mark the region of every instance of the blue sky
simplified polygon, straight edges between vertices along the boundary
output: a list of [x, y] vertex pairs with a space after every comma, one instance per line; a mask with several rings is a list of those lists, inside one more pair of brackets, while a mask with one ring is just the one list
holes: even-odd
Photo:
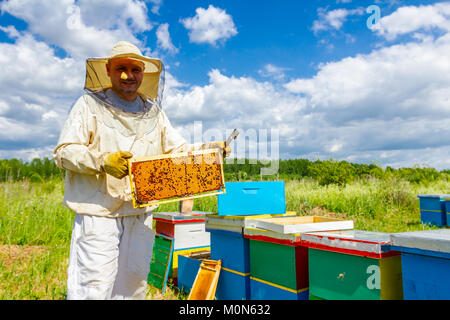
[[[295, 0], [227, 1], [121, 0], [60, 0], [32, 1], [5, 0], [0, 2], [0, 107], [0, 158], [18, 157], [28, 161], [34, 157], [50, 157], [70, 107], [82, 93], [86, 57], [106, 56], [116, 41], [127, 40], [139, 46], [145, 53], [163, 59], [167, 69], [164, 109], [174, 125], [188, 140], [192, 139], [195, 122], [201, 121], [203, 130], [225, 132], [237, 127], [247, 136], [257, 133], [245, 152], [262, 158], [260, 140], [264, 131], [275, 130], [280, 143], [272, 155], [284, 158], [335, 159], [397, 167], [418, 165], [446, 169], [450, 168], [450, 64], [450, 1], [365, 0], [301, 1]], [[368, 28], [367, 21], [372, 14], [365, 11], [371, 4], [380, 7], [381, 19], [375, 28]], [[205, 131], [202, 140], [211, 140]], [[235, 156], [244, 155], [236, 147]]]

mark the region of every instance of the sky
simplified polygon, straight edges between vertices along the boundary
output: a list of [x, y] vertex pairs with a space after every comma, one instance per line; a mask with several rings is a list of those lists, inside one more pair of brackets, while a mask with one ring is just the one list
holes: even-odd
[[175, 128], [190, 142], [224, 140], [232, 129], [236, 128], [242, 133], [234, 144], [232, 157], [251, 156], [262, 160], [267, 158], [325, 160], [330, 158], [352, 162], [395, 167], [431, 167], [441, 170], [450, 168], [450, 1], [362, 0], [281, 0], [277, 1], [259, 0], [192, 0], [188, 1], [166, 0], [5, 0], [0, 2], [0, 159], [18, 158], [28, 161], [36, 157], [51, 157], [64, 123], [73, 104], [83, 93], [86, 58], [108, 56], [115, 43], [124, 39], [138, 46], [145, 55], [161, 59], [165, 63], [166, 75], [163, 108]]

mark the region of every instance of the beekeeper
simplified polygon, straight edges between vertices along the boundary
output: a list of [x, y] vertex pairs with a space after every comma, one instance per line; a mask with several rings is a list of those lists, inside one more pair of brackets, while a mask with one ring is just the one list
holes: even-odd
[[[130, 183], [128, 175], [127, 158], [156, 155], [192, 150], [198, 147], [188, 144], [174, 128], [161, 108], [161, 103], [164, 84], [164, 68], [161, 61], [144, 56], [137, 47], [125, 41], [116, 43], [108, 57], [87, 59], [86, 68], [85, 94], [76, 101], [63, 128], [53, 155], [56, 165], [66, 170], [64, 204], [76, 213], [72, 233], [68, 272], [67, 299], [144, 299], [146, 295], [147, 279], [155, 234], [152, 230], [152, 212], [156, 207], [133, 208]], [[223, 142], [213, 142], [206, 147], [223, 147]]]

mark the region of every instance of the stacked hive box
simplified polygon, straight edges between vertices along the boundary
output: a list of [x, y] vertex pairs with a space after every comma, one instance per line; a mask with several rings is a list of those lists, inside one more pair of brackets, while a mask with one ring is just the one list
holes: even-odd
[[446, 226], [449, 227], [450, 227], [450, 195], [446, 195], [444, 196], [446, 211]]
[[343, 300], [388, 300], [403, 299], [400, 252], [391, 250], [390, 235], [385, 233], [354, 230], [337, 231], [308, 233], [301, 234], [301, 241], [303, 245], [309, 247], [309, 284], [310, 299]]
[[403, 286], [404, 300], [450, 300], [450, 279], [449, 275], [450, 265], [450, 229], [440, 229], [438, 230], [430, 230], [399, 233], [391, 235], [391, 242], [394, 250], [401, 251]]
[[169, 274], [170, 277], [177, 279], [178, 263], [178, 257], [183, 254], [186, 255], [195, 252], [209, 250], [210, 246], [210, 234], [205, 230], [206, 217], [207, 213], [201, 212], [193, 212], [188, 214], [184, 214], [171, 212], [164, 212], [160, 213], [154, 213], [155, 227], [157, 233], [170, 237], [174, 239], [174, 245], [172, 261], [172, 267]]
[[226, 183], [227, 194], [218, 195], [218, 214], [207, 216], [206, 230], [211, 233], [211, 260], [222, 260], [222, 267], [216, 294], [217, 299], [224, 300], [245, 300], [250, 299], [250, 274], [249, 251], [249, 241], [242, 236], [246, 220], [250, 217], [269, 217], [296, 213], [285, 213], [284, 182], [276, 181], [274, 182], [260, 182]]
[[246, 300], [250, 299], [250, 265], [249, 240], [243, 237], [244, 229], [247, 220], [254, 218], [267, 218], [277, 216], [293, 216], [296, 212], [288, 212], [284, 214], [269, 215], [237, 216], [228, 216], [210, 215], [207, 217], [206, 230], [210, 232], [211, 236], [211, 260], [222, 260], [222, 268], [216, 293], [218, 300]]
[[423, 195], [419, 194], [418, 196], [420, 203], [420, 208], [421, 222], [425, 224], [431, 224], [440, 227], [446, 226], [447, 222], [446, 215], [446, 211], [445, 198], [450, 196], [448, 195], [441, 195], [437, 194]]
[[323, 217], [284, 217], [280, 218], [252, 219], [248, 221], [244, 233], [244, 238], [249, 239], [250, 259], [250, 291], [252, 300], [305, 300], [309, 299], [308, 248], [301, 244], [301, 232], [320, 230], [353, 228], [353, 222]]

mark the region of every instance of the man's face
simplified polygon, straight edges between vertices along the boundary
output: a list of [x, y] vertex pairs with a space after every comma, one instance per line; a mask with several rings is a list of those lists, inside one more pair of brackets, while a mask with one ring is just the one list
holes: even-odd
[[[107, 64], [107, 73], [111, 80], [112, 85], [112, 89], [121, 97], [125, 99], [130, 101], [135, 99], [137, 95], [137, 91], [141, 84], [143, 78], [144, 64], [136, 60], [125, 58], [114, 58], [116, 59], [111, 59], [109, 64]], [[127, 75], [125, 80], [123, 75], [123, 74]]]

